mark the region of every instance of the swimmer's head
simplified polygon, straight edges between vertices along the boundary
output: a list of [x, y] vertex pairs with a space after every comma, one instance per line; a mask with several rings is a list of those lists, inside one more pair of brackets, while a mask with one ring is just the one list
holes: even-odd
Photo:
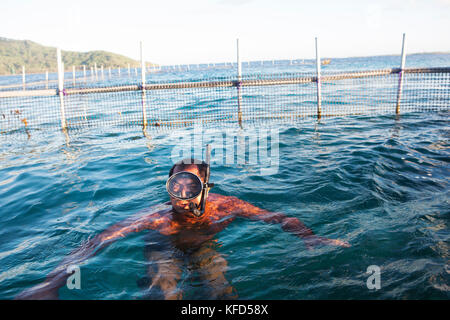
[[[207, 165], [205, 162], [194, 159], [183, 159], [175, 164], [171, 169], [169, 173], [169, 177], [177, 173], [182, 172], [188, 172], [192, 173], [200, 178], [204, 184], [206, 176], [207, 170]], [[170, 196], [172, 206], [175, 211], [179, 213], [186, 213], [191, 211], [190, 207], [190, 203], [193, 203], [197, 208], [201, 204], [202, 197], [200, 192], [197, 197], [187, 200], [181, 200], [174, 197]], [[187, 177], [184, 182], [187, 184], [190, 182]], [[185, 192], [183, 190], [179, 192]], [[183, 197], [185, 196], [183, 193]]]

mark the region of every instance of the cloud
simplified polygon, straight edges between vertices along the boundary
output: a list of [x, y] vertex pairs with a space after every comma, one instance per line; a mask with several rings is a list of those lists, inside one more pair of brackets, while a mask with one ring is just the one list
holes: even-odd
[[376, 4], [375, 4], [368, 6], [366, 10], [366, 23], [369, 28], [373, 30], [379, 29], [381, 26], [381, 22], [383, 14], [383, 9], [380, 5]]
[[450, 0], [437, 0], [437, 2], [443, 5], [450, 6]]
[[219, 2], [220, 4], [231, 5], [238, 5], [238, 6], [250, 3], [254, 1], [255, 0], [220, 0]]

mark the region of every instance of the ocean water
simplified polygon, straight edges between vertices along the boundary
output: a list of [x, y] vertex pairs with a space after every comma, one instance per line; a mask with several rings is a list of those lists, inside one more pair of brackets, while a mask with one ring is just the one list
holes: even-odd
[[[236, 63], [218, 63], [215, 67], [211, 64], [168, 66], [162, 66], [162, 72], [149, 72], [146, 78], [148, 83], [157, 83], [163, 81], [195, 80], [222, 77], [235, 77], [237, 72]], [[401, 63], [401, 57], [393, 55], [378, 56], [343, 58], [331, 58], [331, 64], [321, 66], [322, 73], [342, 71], [357, 71], [399, 68]], [[297, 59], [295, 60], [283, 60], [242, 62], [242, 75], [264, 74], [266, 75], [284, 73], [301, 73], [310, 74], [316, 72], [315, 60], [307, 59]], [[103, 78], [99, 68], [96, 77], [91, 74], [89, 67], [86, 71], [86, 83], [82, 69], [79, 65], [76, 70], [76, 83], [74, 87], [119, 85], [140, 82], [141, 76], [139, 67], [136, 75], [134, 67], [130, 69], [130, 75], [128, 69], [122, 68], [120, 72], [116, 69], [111, 69], [111, 79], [106, 65], [104, 69]], [[438, 53], [434, 54], [416, 54], [406, 55], [405, 68], [447, 67], [450, 65], [450, 53]], [[0, 86], [6, 86], [15, 84], [19, 86], [7, 90], [22, 89], [22, 74], [16, 75], [0, 76]], [[45, 82], [45, 73], [40, 74], [26, 74], [26, 83]], [[57, 88], [57, 73], [49, 70], [50, 88]], [[73, 87], [72, 81], [73, 77], [72, 71], [65, 73], [66, 88]], [[27, 89], [45, 89], [45, 83], [27, 85]]]
[[[152, 128], [145, 137], [140, 128], [123, 126], [93, 127], [70, 130], [67, 135], [56, 129], [37, 129], [0, 136], [0, 299], [11, 299], [25, 289], [38, 284], [71, 252], [108, 227], [140, 211], [170, 200], [164, 186], [169, 169], [177, 158], [177, 150], [186, 146], [186, 136], [202, 146], [209, 138], [199, 143], [198, 134], [214, 134], [261, 139], [269, 131], [272, 145], [270, 156], [277, 164], [262, 172], [263, 163], [250, 163], [251, 145], [242, 163], [237, 160], [226, 163], [217, 157], [212, 165], [211, 180], [217, 184], [211, 192], [237, 197], [265, 209], [298, 218], [318, 235], [349, 242], [352, 247], [319, 246], [309, 251], [302, 240], [282, 230], [279, 225], [239, 218], [215, 236], [210, 245], [227, 263], [220, 268], [240, 299], [446, 299], [450, 298], [449, 241], [449, 213], [450, 139], [449, 114], [448, 110], [390, 115], [352, 116], [284, 123], [269, 122], [239, 127], [164, 129]], [[60, 299], [148, 299], [146, 271], [152, 262], [146, 259], [145, 248], [148, 243], [162, 241], [155, 233], [143, 231], [118, 240], [81, 264], [81, 289], [60, 288]], [[206, 286], [187, 265], [183, 267], [179, 285], [185, 299], [204, 299], [209, 297]], [[344, 70], [388, 68], [392, 61], [386, 58], [346, 59]], [[380, 290], [369, 289], [367, 268], [374, 265], [380, 268]], [[429, 56], [418, 57], [417, 66], [449, 66], [449, 57], [445, 55], [432, 61]], [[271, 70], [261, 68], [260, 73], [280, 70], [273, 65]], [[180, 72], [165, 77], [189, 77]], [[216, 70], [214, 76], [228, 71]], [[207, 78], [212, 71], [203, 71]]]

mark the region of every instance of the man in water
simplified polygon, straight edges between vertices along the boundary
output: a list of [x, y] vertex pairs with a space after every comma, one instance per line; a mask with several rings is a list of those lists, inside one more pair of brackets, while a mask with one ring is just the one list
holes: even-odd
[[131, 233], [150, 230], [154, 233], [149, 236], [149, 244], [146, 249], [146, 256], [150, 261], [147, 286], [149, 291], [159, 291], [159, 298], [170, 299], [182, 299], [182, 293], [178, 287], [178, 283], [181, 278], [183, 263], [188, 263], [191, 269], [196, 271], [202, 280], [208, 283], [211, 290], [210, 298], [225, 299], [237, 297], [224, 275], [227, 264], [225, 259], [214, 249], [214, 236], [225, 228], [237, 217], [258, 220], [273, 224], [279, 224], [283, 230], [289, 232], [303, 240], [308, 249], [319, 244], [349, 247], [347, 242], [317, 236], [298, 219], [282, 214], [261, 209], [235, 197], [209, 193], [209, 189], [213, 184], [209, 184], [209, 164], [195, 159], [186, 159], [175, 164], [170, 171], [166, 187], [170, 197], [170, 202], [165, 203], [163, 208], [150, 208], [110, 227], [90, 240], [67, 256], [59, 266], [49, 274], [44, 282], [24, 291], [15, 298], [20, 299], [58, 299], [58, 288], [65, 286], [68, 276], [67, 270], [69, 266], [80, 264], [116, 240], [124, 237]]

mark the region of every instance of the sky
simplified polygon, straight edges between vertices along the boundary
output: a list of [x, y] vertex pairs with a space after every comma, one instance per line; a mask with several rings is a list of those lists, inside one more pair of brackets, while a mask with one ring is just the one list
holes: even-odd
[[198, 63], [230, 62], [236, 60], [236, 39], [239, 38], [241, 61], [251, 61], [281, 59], [309, 59], [315, 56], [315, 36], [319, 39], [321, 57], [350, 57], [401, 53], [402, 34], [406, 33], [407, 40], [406, 53], [429, 52], [450, 52], [450, 0], [351, 0], [275, 0], [166, 0], [162, 1], [66, 0], [0, 0], [0, 37], [32, 41], [48, 46], [59, 47], [63, 50], [79, 51], [104, 50], [139, 59], [139, 41], [143, 42], [144, 60], [164, 65]]

